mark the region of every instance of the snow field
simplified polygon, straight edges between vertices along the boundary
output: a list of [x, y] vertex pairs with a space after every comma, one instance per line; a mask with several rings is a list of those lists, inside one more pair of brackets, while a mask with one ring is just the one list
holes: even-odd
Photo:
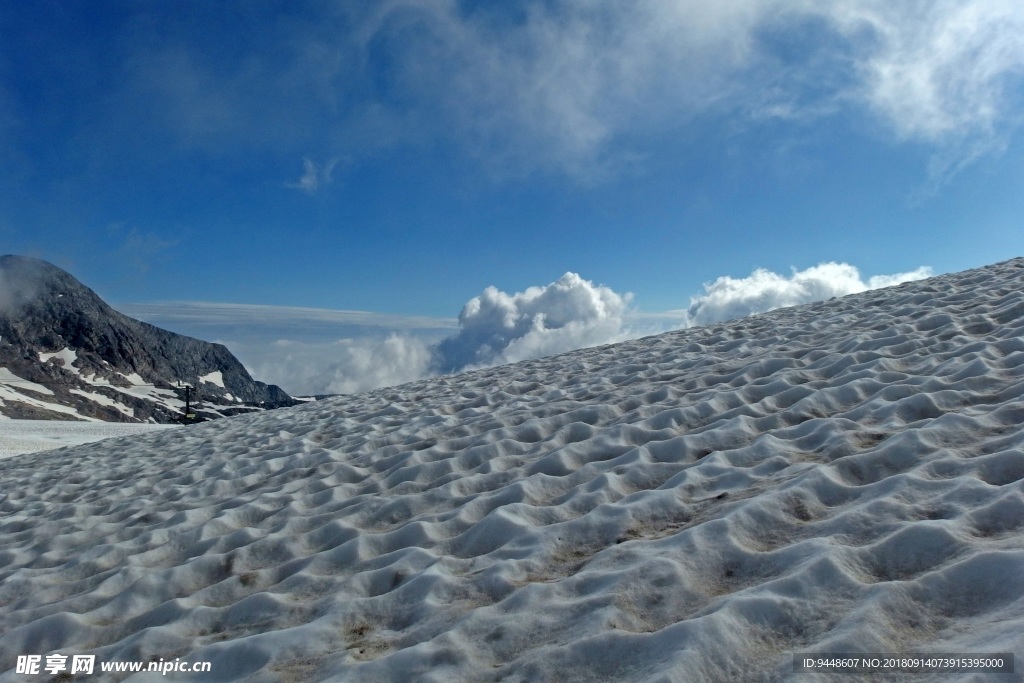
[[57, 449], [62, 447], [89, 443], [112, 437], [139, 434], [174, 427], [174, 425], [164, 425], [129, 423], [108, 423], [100, 422], [0, 419], [0, 458], [27, 453]]
[[[1019, 681], [1024, 652], [1024, 259], [994, 266], [716, 325], [263, 413], [0, 461], [0, 681], [11, 681], [17, 654], [97, 654], [100, 660], [209, 659], [217, 681], [762, 681], [790, 679], [793, 652], [1015, 652]], [[933, 674], [887, 680], [992, 681], [983, 674]], [[801, 674], [800, 681], [868, 680], [856, 675]]]

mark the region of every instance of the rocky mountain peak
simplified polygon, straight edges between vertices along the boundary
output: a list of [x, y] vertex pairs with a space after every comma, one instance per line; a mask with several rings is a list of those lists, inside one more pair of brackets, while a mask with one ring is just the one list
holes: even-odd
[[199, 415], [212, 417], [296, 403], [281, 388], [255, 381], [226, 347], [164, 330], [121, 314], [104, 302], [98, 295], [67, 272], [43, 260], [9, 255], [0, 258], [0, 412], [9, 416], [60, 419], [90, 418], [117, 421], [174, 421], [182, 418], [185, 385], [194, 387], [194, 396], [200, 399]]

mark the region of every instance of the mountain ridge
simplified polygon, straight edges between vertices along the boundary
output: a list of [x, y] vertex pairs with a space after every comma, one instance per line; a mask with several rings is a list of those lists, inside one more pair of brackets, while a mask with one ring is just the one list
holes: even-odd
[[181, 335], [126, 316], [110, 307], [96, 293], [67, 272], [45, 261], [21, 256], [0, 255], [0, 367], [6, 371], [0, 412], [8, 417], [48, 419], [94, 419], [125, 422], [140, 421], [173, 422], [182, 418], [186, 384], [195, 388], [194, 396], [203, 399], [197, 415], [210, 418], [256, 409], [293, 405], [297, 402], [279, 387], [254, 380], [225, 346]]

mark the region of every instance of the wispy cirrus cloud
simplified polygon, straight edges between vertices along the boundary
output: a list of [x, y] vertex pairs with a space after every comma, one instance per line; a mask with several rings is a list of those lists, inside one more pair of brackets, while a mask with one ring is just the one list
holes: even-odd
[[107, 226], [107, 235], [120, 244], [115, 252], [120, 262], [129, 265], [138, 274], [143, 274], [149, 271], [153, 261], [161, 254], [174, 247], [178, 244], [179, 240], [172, 238], [163, 237], [151, 231], [142, 230], [134, 226], [129, 226], [119, 223]]
[[898, 140], [922, 143], [933, 149], [928, 169], [932, 189], [983, 155], [1000, 152], [1024, 118], [1020, 114], [1024, 76], [1024, 5], [1010, 0], [972, 0], [961, 2], [880, 2], [864, 0], [822, 4], [821, 9], [831, 24], [855, 46], [850, 58], [858, 79], [838, 95], [870, 111]]
[[459, 327], [456, 319], [378, 313], [374, 312], [263, 305], [188, 301], [169, 301], [165, 302], [115, 304], [115, 308], [125, 314], [156, 325], [187, 334], [200, 334], [207, 338], [228, 338], [249, 335], [262, 339], [288, 339], [310, 342], [391, 332], [416, 333], [431, 336], [443, 335]]
[[179, 16], [140, 13], [119, 52], [124, 91], [102, 99], [119, 112], [132, 111], [132, 126], [142, 120], [174, 131], [182, 144], [224, 152], [235, 145], [291, 156], [296, 148], [316, 151], [305, 158], [301, 176], [287, 185], [311, 194], [329, 184], [334, 162], [315, 160], [369, 154], [394, 145], [445, 143], [463, 151], [499, 176], [548, 171], [588, 183], [642, 161], [649, 146], [678, 135], [695, 119], [708, 116], [738, 122], [778, 116], [806, 125], [843, 111], [863, 119], [863, 127], [896, 144], [916, 143], [934, 151], [932, 175], [947, 174], [983, 154], [998, 151], [1019, 124], [1024, 56], [1024, 5], [1013, 0], [906, 1], [842, 0], [824, 3], [807, 0], [681, 0], [652, 3], [556, 0], [501, 4], [388, 0], [368, 5], [300, 5], [288, 21], [267, 21], [252, 28], [266, 51], [225, 50], [216, 37], [235, 25], [229, 10], [212, 12], [202, 37], [186, 30], [188, 11]]
[[932, 173], [965, 163], [995, 148], [1017, 124], [1024, 56], [1024, 5], [1010, 0], [966, 0], [958, 2], [881, 2], [877, 0], [839, 0], [825, 4], [808, 0], [701, 0], [632, 4], [588, 2], [529, 3], [515, 20], [497, 11], [468, 12], [456, 2], [424, 4], [397, 0], [382, 5], [366, 26], [364, 45], [386, 44], [391, 51], [390, 85], [452, 127], [476, 156], [501, 167], [553, 168], [583, 179], [629, 159], [643, 148], [637, 130], [671, 133], [692, 118], [712, 112], [737, 117], [782, 116], [807, 122], [847, 109], [867, 113], [897, 140], [922, 143], [935, 149]]
[[315, 194], [322, 188], [331, 184], [333, 180], [333, 173], [340, 160], [337, 156], [327, 162], [319, 165], [306, 156], [303, 160], [303, 173], [297, 181], [286, 183], [287, 187], [299, 190], [311, 195]]

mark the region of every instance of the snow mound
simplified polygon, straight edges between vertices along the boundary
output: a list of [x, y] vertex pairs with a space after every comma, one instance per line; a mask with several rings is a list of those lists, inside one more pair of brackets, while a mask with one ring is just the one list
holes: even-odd
[[[1015, 652], [1018, 681], [1024, 650], [1024, 258], [980, 269], [700, 328], [284, 409], [0, 462], [0, 681], [12, 681], [18, 654], [96, 654], [98, 661], [172, 659], [212, 662], [212, 672], [174, 680], [265, 681], [761, 681], [791, 678], [794, 652]], [[887, 680], [989, 680], [980, 674], [931, 674]], [[801, 674], [801, 681], [863, 680], [855, 675]], [[137, 674], [130, 681], [166, 680], [157, 674]]]

